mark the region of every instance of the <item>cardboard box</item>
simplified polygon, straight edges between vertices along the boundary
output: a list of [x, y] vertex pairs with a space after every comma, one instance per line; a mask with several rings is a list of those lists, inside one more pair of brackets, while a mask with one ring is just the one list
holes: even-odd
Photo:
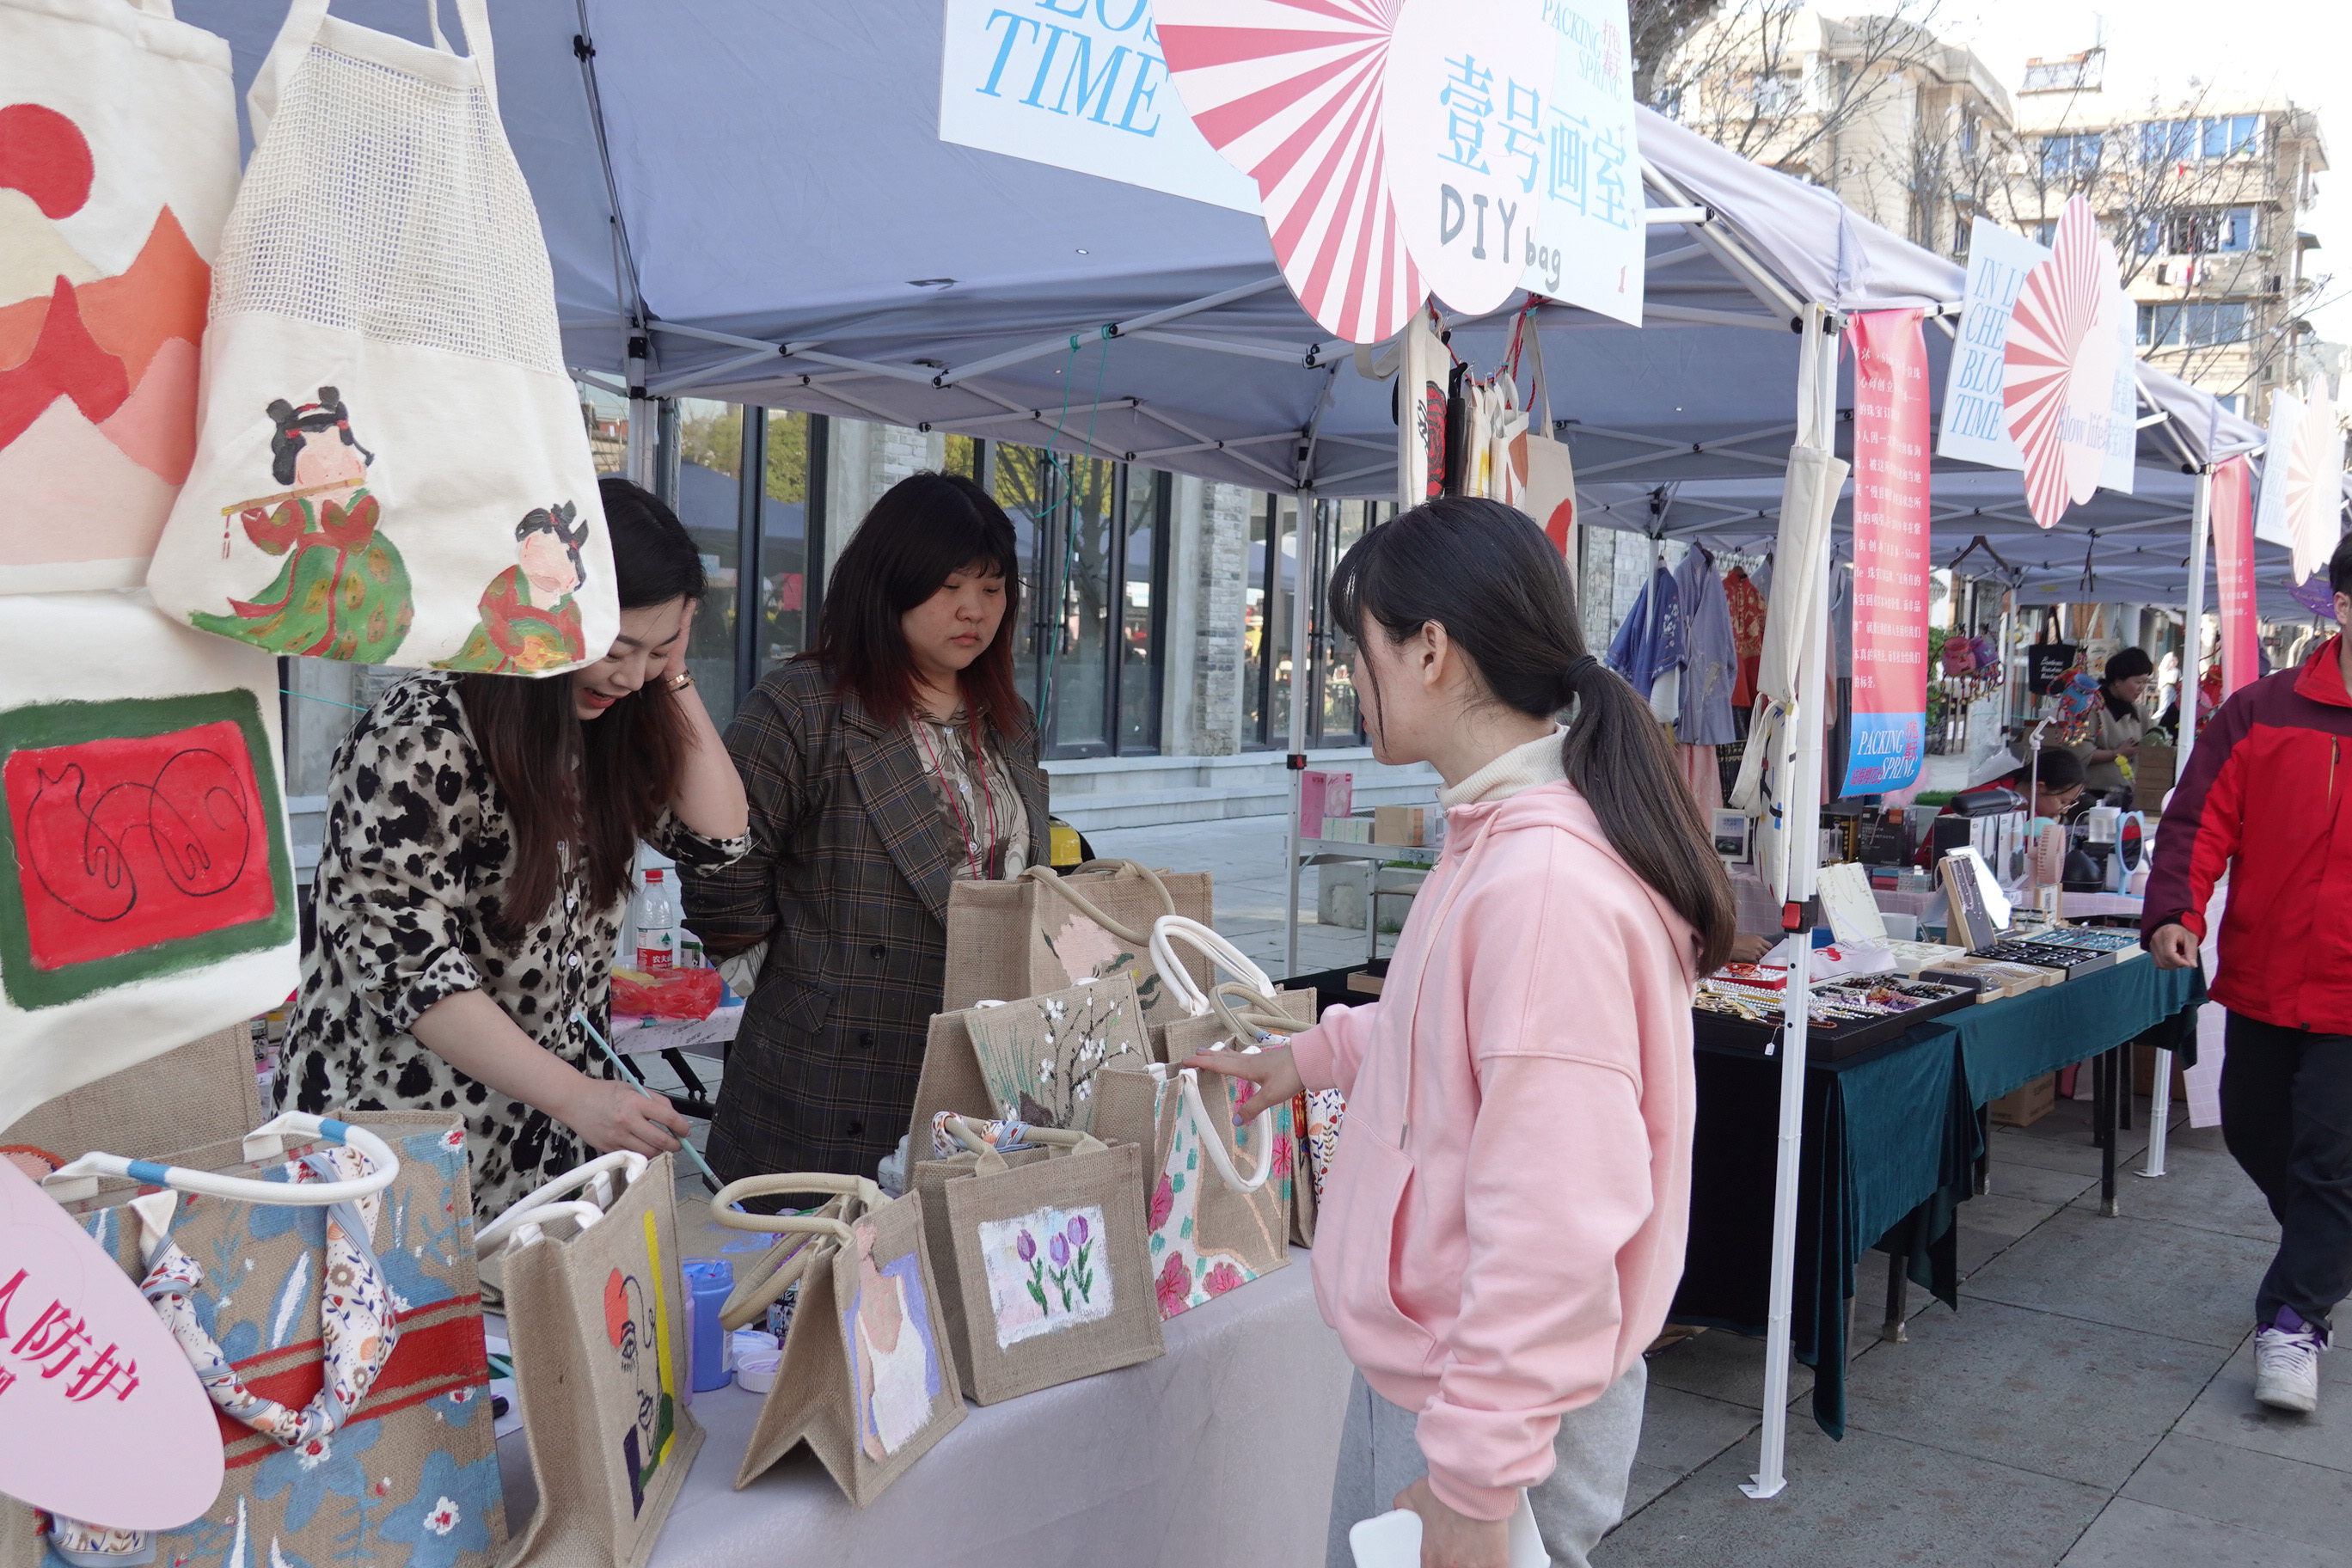
[[1301, 773], [1300, 822], [1302, 834], [1311, 837], [1318, 835], [1326, 817], [1346, 818], [1352, 815], [1351, 796], [1352, 780], [1351, 773], [1307, 770]]
[[1427, 808], [1416, 805], [1381, 805], [1375, 808], [1372, 843], [1407, 847], [1423, 847], [1425, 842]]
[[1992, 1124], [2001, 1126], [2027, 1127], [2041, 1120], [2055, 1108], [2055, 1073], [2046, 1074], [1989, 1103], [1987, 1109]]
[[[2134, 1046], [2133, 1091], [2136, 1096], [2152, 1098], [2155, 1087], [2155, 1047]], [[2177, 1054], [2174, 1058], [2172, 1097], [2175, 1107], [2184, 1106], [2188, 1100], [2183, 1067]]]

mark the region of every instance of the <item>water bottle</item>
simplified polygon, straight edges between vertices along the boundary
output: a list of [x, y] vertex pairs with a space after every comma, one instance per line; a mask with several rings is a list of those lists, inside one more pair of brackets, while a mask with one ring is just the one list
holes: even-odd
[[694, 1393], [709, 1392], [725, 1385], [733, 1373], [730, 1336], [720, 1321], [724, 1305], [734, 1286], [732, 1264], [726, 1258], [688, 1258], [682, 1260], [681, 1272], [691, 1307], [689, 1382]]
[[666, 973], [674, 967], [677, 941], [676, 914], [667, 890], [664, 871], [657, 868], [647, 870], [636, 939], [636, 968], [648, 973]]

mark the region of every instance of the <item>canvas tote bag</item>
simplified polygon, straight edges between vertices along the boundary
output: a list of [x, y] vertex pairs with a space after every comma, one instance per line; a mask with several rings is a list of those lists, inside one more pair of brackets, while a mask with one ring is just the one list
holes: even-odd
[[[1220, 1008], [1206, 1017], [1185, 1020], [1164, 1030], [1159, 1060], [1180, 1068], [1198, 1051], [1226, 1048], [1237, 1041], [1265, 1047], [1284, 1043], [1289, 1036], [1314, 1024], [1318, 996], [1312, 989], [1281, 990], [1269, 996], [1249, 994], [1242, 985], [1221, 984]], [[1302, 1091], [1275, 1111], [1276, 1146], [1272, 1179], [1289, 1220], [1289, 1238], [1299, 1246], [1313, 1246], [1318, 1194], [1313, 1168], [1318, 1130], [1321, 1130], [1327, 1169], [1328, 1146], [1344, 1113], [1344, 1099], [1337, 1089]]]
[[299, 979], [294, 888], [280, 784], [277, 663], [257, 651], [196, 634], [157, 614], [142, 593], [104, 592], [0, 598], [0, 1126], [52, 1099], [278, 1005]]
[[85, 1568], [146, 1563], [325, 1563], [350, 1557], [487, 1568], [498, 1562], [507, 1538], [474, 1261], [463, 1126], [453, 1119], [405, 1113], [360, 1113], [344, 1121], [288, 1112], [248, 1135], [145, 1163], [109, 1152], [86, 1154], [47, 1177], [43, 1185], [143, 1288], [217, 1407], [227, 1469], [214, 1505], [180, 1530], [142, 1532], [89, 1531], [51, 1517], [46, 1542], [24, 1505], [0, 1500], [0, 1563], [32, 1568], [47, 1543]]
[[[1150, 1033], [1129, 977], [1118, 973], [1011, 1004], [989, 998], [973, 1006], [936, 1014], [930, 1018], [907, 1143], [908, 1163], [926, 1157], [940, 1113], [1060, 1126], [1059, 1117], [1076, 1110], [1080, 1126], [1090, 1112], [1086, 1096], [1076, 1092], [1104, 1060], [1130, 1051], [1149, 1052]], [[976, 1036], [973, 1025], [986, 1019]]]
[[1096, 860], [1064, 877], [1048, 867], [1032, 867], [1019, 878], [995, 882], [958, 881], [951, 885], [946, 923], [947, 946], [943, 1010], [961, 1010], [984, 999], [1009, 1001], [1062, 990], [1077, 982], [1123, 972], [1131, 977], [1147, 1022], [1160, 1025], [1177, 1016], [1148, 953], [1152, 923], [1173, 912], [1206, 924], [1213, 921], [1213, 890], [1209, 874], [1154, 871], [1135, 862]]
[[0, 0], [0, 144], [9, 148], [10, 173], [0, 184], [0, 595], [138, 586], [194, 453], [198, 368], [212, 260], [237, 183], [238, 137], [227, 43], [173, 17], [169, 0]]
[[[735, 1479], [739, 1490], [805, 1440], [851, 1503], [862, 1510], [965, 1418], [941, 1310], [941, 1294], [927, 1248], [921, 1199], [911, 1194], [888, 1201], [870, 1180], [819, 1173], [761, 1175], [731, 1184], [711, 1199], [711, 1215], [721, 1224], [783, 1237], [731, 1297], [724, 1321], [730, 1328], [750, 1321], [793, 1284], [800, 1287], [774, 1384], [765, 1397]], [[815, 1215], [751, 1215], [730, 1206], [748, 1199], [814, 1193], [835, 1194]]]
[[1519, 438], [1525, 457], [1517, 466], [1524, 475], [1523, 492], [1514, 503], [1541, 528], [1575, 573], [1577, 565], [1574, 533], [1576, 509], [1573, 467], [1568, 445], [1557, 439], [1544, 363], [1539, 328], [1532, 319], [1527, 319], [1527, 344], [1532, 363], [1532, 418]]
[[182, 622], [274, 652], [376, 664], [541, 675], [602, 658], [619, 626], [610, 553], [586, 433], [561, 353], [550, 264], [532, 202], [500, 122], [486, 0], [457, 0], [469, 56], [454, 53], [435, 19], [430, 48], [328, 16], [326, 0], [296, 0], [247, 99], [256, 145], [215, 258], [194, 466], [172, 510], [147, 580], [162, 606]]
[[592, 1161], [527, 1196], [482, 1233], [502, 1272], [508, 1340], [539, 1503], [503, 1568], [536, 1563], [644, 1568], [705, 1436], [684, 1400], [690, 1374], [671, 1160], [623, 1154]]
[[1163, 1345], [1146, 1260], [1142, 1175], [1144, 1152], [1132, 1142], [1107, 1146], [1092, 1135], [1071, 1135], [1066, 1149], [1043, 1159], [989, 1151], [974, 1155], [971, 1174], [954, 1174], [939, 1185], [961, 1316], [958, 1355], [971, 1397], [985, 1405], [1161, 1355]]
[[184, 1146], [209, 1144], [240, 1137], [262, 1121], [251, 1037], [245, 1025], [233, 1025], [169, 1050], [139, 1068], [119, 1071], [46, 1102], [0, 1131], [0, 1158], [11, 1160], [37, 1181], [86, 1152], [103, 1150], [142, 1159], [155, 1159]]

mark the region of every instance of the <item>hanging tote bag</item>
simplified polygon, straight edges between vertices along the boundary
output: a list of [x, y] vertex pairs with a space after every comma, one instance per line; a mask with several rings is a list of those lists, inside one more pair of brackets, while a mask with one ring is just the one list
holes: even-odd
[[150, 557], [194, 455], [198, 369], [212, 261], [237, 183], [238, 138], [227, 43], [174, 18], [167, 0], [0, 0], [0, 146], [8, 149], [0, 185], [0, 594], [26, 594], [135, 586], [145, 579]]
[[644, 1568], [705, 1437], [685, 1401], [690, 1373], [671, 1160], [625, 1154], [601, 1156], [524, 1197], [483, 1230], [481, 1246], [503, 1277], [506, 1329], [538, 1503], [503, 1568], [539, 1563]]
[[295, 897], [280, 781], [277, 664], [259, 652], [199, 635], [160, 616], [139, 592], [24, 595], [0, 601], [0, 1126], [56, 1097], [278, 1005], [299, 980]]
[[146, 1563], [322, 1563], [351, 1558], [492, 1568], [507, 1542], [474, 1258], [463, 1127], [454, 1120], [404, 1113], [361, 1113], [345, 1121], [288, 1112], [247, 1136], [148, 1163], [105, 1152], [84, 1155], [45, 1179], [44, 1187], [136, 1279], [188, 1358], [216, 1408], [225, 1448], [226, 1478], [213, 1506], [181, 1529], [152, 1532], [100, 1531], [50, 1517], [42, 1534], [23, 1505], [0, 1500], [0, 1563], [31, 1568], [45, 1543], [81, 1568]]
[[1524, 460], [1517, 466], [1524, 472], [1524, 492], [1514, 504], [1538, 524], [1567, 561], [1572, 574], [1577, 567], [1574, 533], [1576, 509], [1573, 467], [1569, 446], [1556, 438], [1539, 328], [1532, 318], [1527, 319], [1527, 345], [1532, 361], [1531, 418], [1523, 437]]
[[561, 354], [550, 264], [534, 208], [502, 129], [485, 0], [457, 0], [469, 57], [454, 54], [434, 22], [434, 47], [411, 43], [326, 16], [326, 0], [296, 0], [247, 96], [256, 145], [215, 258], [194, 468], [173, 506], [148, 579], [160, 605], [184, 623], [277, 653], [377, 664], [541, 675], [601, 658], [618, 630], [609, 547], [584, 426]]
[[[921, 1200], [912, 1194], [888, 1201], [870, 1180], [803, 1173], [753, 1177], [730, 1184], [711, 1200], [711, 1215], [725, 1226], [780, 1235], [779, 1247], [738, 1286], [724, 1320], [730, 1328], [749, 1321], [793, 1283], [799, 1287], [774, 1383], [765, 1396], [735, 1479], [740, 1490], [804, 1440], [853, 1505], [866, 1508], [964, 1418], [940, 1299], [927, 1247]], [[813, 1193], [835, 1194], [816, 1215], [751, 1215], [730, 1206], [747, 1199]]]
[[2077, 646], [2063, 641], [2055, 612], [2046, 613], [2042, 636], [2027, 649], [2029, 689], [2035, 696], [2048, 695], [2057, 688], [2076, 665], [2081, 650]]
[[1060, 991], [1079, 981], [1124, 973], [1131, 976], [1147, 1024], [1162, 1024], [1178, 1016], [1147, 951], [1153, 921], [1171, 912], [1208, 924], [1213, 918], [1213, 890], [1209, 874], [1155, 871], [1132, 861], [1097, 860], [1064, 877], [1048, 867], [1032, 867], [1019, 878], [999, 882], [957, 881], [951, 886], [947, 914], [943, 1009], [959, 1011], [984, 999], [1011, 1000]]

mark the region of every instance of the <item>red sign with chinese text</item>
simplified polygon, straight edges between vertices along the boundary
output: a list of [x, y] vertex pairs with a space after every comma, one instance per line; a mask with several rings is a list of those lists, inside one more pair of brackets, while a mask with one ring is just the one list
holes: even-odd
[[1920, 310], [1858, 312], [1849, 329], [1857, 362], [1854, 375], [1853, 720], [1844, 794], [1856, 795], [1900, 790], [1917, 780], [1924, 751], [1927, 668], [1929, 423], [1926, 354]]
[[2217, 571], [2221, 639], [2221, 694], [2223, 698], [2260, 677], [2253, 550], [2253, 513], [2251, 465], [2247, 457], [2238, 455], [2219, 465], [2212, 473], [2209, 515]]

